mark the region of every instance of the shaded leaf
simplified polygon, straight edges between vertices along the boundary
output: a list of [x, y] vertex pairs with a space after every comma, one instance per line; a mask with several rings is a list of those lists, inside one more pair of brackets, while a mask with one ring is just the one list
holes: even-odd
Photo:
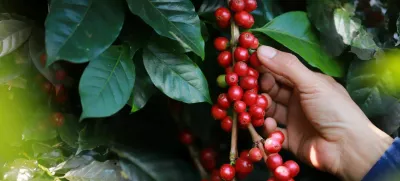
[[86, 68], [80, 80], [79, 89], [83, 111], [81, 116], [81, 120], [90, 117], [105, 117], [110, 116], [120, 110], [128, 101], [134, 85], [135, 75], [135, 70], [133, 62], [131, 59], [129, 48], [122, 46], [112, 46], [104, 52], [98, 57], [92, 60]]
[[154, 85], [158, 88], [165, 94], [171, 98], [187, 103], [206, 102], [211, 102], [208, 89], [208, 85], [205, 77], [198, 66], [189, 59], [189, 57], [181, 52], [179, 47], [170, 46], [166, 47], [154, 41], [150, 41], [147, 47], [143, 51], [143, 57], [144, 65]]
[[137, 72], [136, 73], [137, 79], [136, 77], [134, 88], [131, 97], [129, 101], [129, 105], [132, 107], [131, 112], [135, 112], [143, 108], [151, 97], [157, 90], [147, 73], [143, 64], [143, 60], [142, 53], [135, 55], [134, 60]]
[[79, 147], [77, 153], [78, 154], [83, 151], [86, 150], [90, 150], [96, 148], [100, 146], [105, 146], [109, 144], [113, 139], [114, 135], [110, 134], [109, 125], [108, 121], [104, 120], [95, 120], [91, 121], [87, 121], [87, 123], [86, 127], [81, 130], [79, 134], [79, 138], [78, 141]]
[[5, 166], [4, 170], [8, 169], [7, 170], [3, 175], [3, 180], [6, 181], [17, 181], [15, 180], [22, 181], [27, 181], [32, 180], [37, 172], [40, 172], [40, 170], [37, 166], [37, 161], [33, 160], [20, 159], [16, 159], [10, 164]]
[[49, 152], [47, 152], [40, 155], [37, 160], [38, 160], [38, 162], [47, 167], [55, 166], [59, 163], [63, 161], [64, 161], [64, 157], [62, 151], [59, 149], [53, 149]]
[[29, 53], [29, 47], [27, 43], [25, 43], [25, 44], [16, 50], [11, 53], [6, 55], [7, 56], [0, 57], [0, 83], [6, 83], [19, 77], [23, 74], [28, 70], [31, 63], [31, 59]]
[[121, 170], [120, 166], [118, 165], [118, 161], [110, 160], [109, 160], [105, 162], [100, 162], [94, 161], [88, 165], [87, 165], [83, 167], [72, 170], [66, 173], [64, 177], [70, 181], [121, 181], [125, 179], [122, 179]]
[[31, 33], [32, 28], [29, 24], [22, 21], [10, 19], [11, 20], [1, 20], [0, 23], [0, 57], [2, 57], [10, 53], [18, 48], [26, 42], [26, 41], [29, 37]]
[[[400, 103], [398, 102], [390, 107], [389, 108], [385, 115], [374, 117], [370, 119], [378, 128], [390, 135], [391, 134], [395, 133], [399, 128], [400, 126]], [[391, 98], [394, 99], [396, 98]]]
[[214, 14], [217, 8], [218, 9], [220, 7], [224, 7], [226, 3], [224, 2], [226, 1], [212, 0], [204, 0], [201, 5], [197, 13], [198, 13], [200, 17], [204, 18], [207, 22], [215, 22], [216, 20]]
[[253, 29], [253, 31], [263, 33], [269, 36], [298, 54], [302, 57], [312, 66], [318, 68], [323, 72], [329, 75], [337, 77], [343, 76], [343, 68], [334, 60], [321, 48], [318, 40], [311, 28], [311, 26], [306, 14], [307, 13], [301, 12], [289, 12], [279, 16], [261, 28]]
[[48, 169], [54, 174], [56, 173], [59, 174], [64, 174], [73, 169], [77, 169], [87, 165], [91, 163], [93, 161], [93, 157], [84, 155], [80, 156], [78, 155], [79, 156], [74, 156], [63, 162], [54, 167]]
[[78, 63], [86, 62], [98, 56], [112, 44], [118, 36], [122, 27], [124, 20], [124, 11], [123, 6], [120, 0], [105, 1], [89, 0], [52, 0], [49, 13], [45, 21], [46, 33], [45, 37], [46, 43], [47, 61], [47, 65], [51, 64], [55, 61], [63, 59], [71, 62]]
[[400, 15], [399, 17], [396, 24], [397, 26], [397, 32], [400, 37]]
[[356, 54], [360, 59], [365, 60], [371, 59], [374, 55], [375, 52], [379, 50], [379, 48], [374, 41], [372, 35], [367, 32], [362, 26], [360, 20], [353, 17], [351, 13], [341, 8], [337, 8], [334, 13], [334, 20], [337, 32], [343, 38], [343, 42], [348, 45], [352, 46], [352, 52]]
[[36, 156], [43, 153], [51, 152], [53, 149], [54, 148], [49, 145], [43, 143], [37, 142], [38, 143], [33, 143], [32, 145], [32, 149], [34, 152], [34, 153]]
[[190, 1], [186, 0], [176, 0], [173, 2], [166, 0], [127, 0], [130, 11], [134, 14], [139, 16], [148, 24], [159, 34], [177, 41], [180, 42], [183, 47], [188, 48], [204, 59], [205, 54], [204, 49], [204, 41], [202, 37], [201, 32], [200, 20], [197, 14], [193, 5]]
[[120, 157], [121, 161], [121, 167], [130, 180], [151, 181], [160, 181], [183, 180], [200, 180], [199, 176], [196, 173], [192, 167], [182, 160], [170, 156], [166, 154], [140, 151], [123, 149], [124, 148], [113, 148], [112, 151], [116, 153]]
[[279, 4], [279, 0], [257, 0], [257, 9], [252, 12], [252, 14], [255, 20], [255, 24], [254, 24], [253, 28], [260, 27], [261, 27], [267, 23], [272, 20], [276, 17], [283, 13], [283, 12]]
[[27, 125], [26, 125], [22, 135], [22, 139], [26, 141], [30, 140], [43, 141], [49, 140], [53, 139], [57, 137], [57, 133], [56, 131], [51, 124], [50, 120], [50, 116], [49, 113], [39, 109], [32, 115], [31, 119]]
[[71, 114], [64, 114], [64, 124], [60, 127], [57, 130], [61, 139], [71, 147], [73, 148], [77, 148], [78, 147], [78, 143], [79, 133], [81, 129], [80, 128], [79, 122], [78, 118]]

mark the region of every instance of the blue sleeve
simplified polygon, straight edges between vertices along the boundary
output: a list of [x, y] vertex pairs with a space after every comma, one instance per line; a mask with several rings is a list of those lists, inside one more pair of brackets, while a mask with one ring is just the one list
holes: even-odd
[[384, 154], [375, 164], [371, 169], [364, 177], [362, 181], [399, 181], [400, 179], [400, 138], [396, 138], [392, 144]]

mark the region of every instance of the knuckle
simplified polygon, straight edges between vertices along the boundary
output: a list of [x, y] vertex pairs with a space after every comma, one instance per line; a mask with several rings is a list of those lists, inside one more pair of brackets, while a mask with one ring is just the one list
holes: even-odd
[[298, 62], [298, 60], [296, 56], [292, 54], [288, 53], [286, 53], [285, 57], [286, 57], [284, 62], [285, 64], [285, 66], [290, 67], [291, 67], [295, 66]]

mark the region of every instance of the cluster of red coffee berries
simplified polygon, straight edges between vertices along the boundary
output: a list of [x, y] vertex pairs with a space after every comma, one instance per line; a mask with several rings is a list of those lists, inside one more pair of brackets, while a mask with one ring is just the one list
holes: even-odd
[[[250, 128], [248, 126], [259, 127], [264, 125], [265, 111], [268, 107], [268, 99], [263, 95], [258, 93], [258, 82], [259, 74], [256, 68], [262, 65], [257, 56], [256, 50], [259, 45], [258, 39], [250, 32], [245, 31], [240, 34], [236, 45], [236, 40], [230, 42], [226, 37], [219, 37], [214, 40], [214, 47], [220, 52], [217, 58], [218, 64], [225, 69], [225, 85], [229, 86], [227, 92], [219, 95], [216, 104], [212, 106], [211, 113], [215, 120], [220, 120], [222, 129], [228, 132], [232, 130], [233, 120], [231, 116], [228, 116], [227, 110], [233, 105], [233, 111], [236, 113], [239, 127], [245, 129]], [[299, 173], [299, 165], [295, 162], [291, 160], [283, 163], [282, 157], [277, 153], [281, 150], [285, 137], [281, 131], [275, 131], [264, 141], [258, 141], [254, 144], [257, 146], [250, 150], [242, 152], [235, 162], [230, 164], [225, 164], [220, 167], [219, 175], [222, 180], [229, 181], [235, 178], [241, 179], [245, 177], [253, 171], [253, 164], [260, 161], [264, 158], [266, 164], [273, 174], [269, 181], [292, 181], [295, 176]], [[234, 18], [234, 23], [242, 29], [248, 29], [252, 27], [254, 23], [254, 17], [249, 13], [257, 8], [257, 4], [256, 0], [231, 0], [229, 3], [229, 9], [222, 7], [217, 9], [215, 13], [218, 26], [222, 28], [227, 28], [231, 22], [231, 11], [235, 12]], [[228, 48], [233, 49], [232, 53]], [[221, 83], [221, 76], [218, 78]]]

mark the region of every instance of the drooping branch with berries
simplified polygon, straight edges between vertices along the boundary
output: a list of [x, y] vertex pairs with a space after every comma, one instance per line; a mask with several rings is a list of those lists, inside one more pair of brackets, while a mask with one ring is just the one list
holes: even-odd
[[[214, 119], [221, 121], [221, 128], [226, 131], [231, 131], [231, 140], [230, 163], [222, 165], [220, 169], [220, 177], [224, 180], [228, 181], [245, 177], [253, 171], [253, 163], [263, 160], [274, 175], [268, 181], [277, 180], [284, 181], [291, 180], [299, 173], [299, 166], [293, 161], [288, 161], [283, 164], [282, 158], [278, 153], [281, 149], [285, 138], [282, 132], [278, 131], [272, 132], [265, 141], [257, 132], [254, 127], [259, 127], [264, 126], [265, 112], [268, 107], [268, 100], [264, 95], [259, 93], [259, 88], [258, 84], [259, 72], [255, 69], [262, 65], [258, 59], [256, 50], [259, 45], [258, 39], [251, 32], [245, 31], [254, 25], [254, 19], [250, 12], [254, 11], [257, 7], [257, 0], [228, 0], [229, 9], [224, 7], [218, 8], [215, 13], [218, 26], [223, 29], [231, 27], [231, 41], [224, 37], [219, 37], [214, 40], [214, 46], [220, 52], [217, 59], [219, 65], [225, 69], [225, 82], [229, 87], [226, 93], [222, 93], [218, 96], [217, 103], [212, 106], [211, 113]], [[249, 152], [237, 157], [237, 128], [248, 129], [252, 137], [255, 146]], [[227, 115], [228, 109], [233, 109], [232, 115]], [[233, 17], [231, 13], [235, 13]]]

